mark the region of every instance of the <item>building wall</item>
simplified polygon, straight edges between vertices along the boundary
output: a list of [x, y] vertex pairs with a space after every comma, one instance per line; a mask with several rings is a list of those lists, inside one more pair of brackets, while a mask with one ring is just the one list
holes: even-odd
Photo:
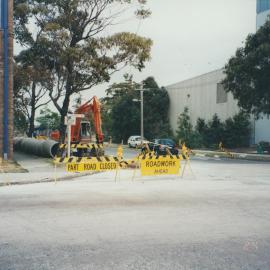
[[257, 13], [256, 24], [258, 30], [265, 22], [270, 14], [270, 10], [265, 10], [267, 11], [262, 12], [258, 14]]
[[[269, 141], [270, 143], [270, 119], [266, 116], [265, 116], [255, 122], [255, 143], [259, 143], [261, 141]], [[270, 0], [257, 0], [257, 24], [256, 26], [257, 30], [264, 24], [270, 14]]]
[[257, 14], [258, 14], [270, 9], [270, 0], [257, 0]]
[[[223, 103], [217, 103], [217, 85], [225, 77], [221, 69], [185, 81], [168, 86], [166, 88], [169, 94], [171, 104], [169, 114], [171, 125], [174, 131], [177, 129], [177, 119], [187, 105], [190, 111], [190, 115], [193, 126], [195, 126], [198, 116], [209, 121], [212, 117], [216, 112], [223, 121], [239, 112], [236, 99], [234, 101], [232, 94], [228, 92], [227, 102]], [[270, 141], [270, 119], [266, 116], [264, 116], [260, 119], [255, 121], [251, 115], [251, 125], [252, 129], [251, 136], [251, 143], [257, 143], [261, 141]], [[270, 0], [257, 0], [257, 29], [262, 26], [270, 15]]]
[[177, 120], [179, 116], [184, 110], [185, 106], [189, 108], [190, 115], [193, 126], [195, 126], [198, 118], [202, 118], [206, 120], [210, 120], [216, 112], [222, 121], [234, 115], [239, 112], [236, 100], [234, 100], [232, 94], [228, 93], [227, 96], [227, 101], [222, 103], [217, 103], [217, 91], [218, 85], [224, 77], [223, 70], [221, 69], [175, 84], [166, 87], [169, 94], [170, 100], [170, 108], [169, 112], [170, 122], [172, 127], [175, 132], [177, 128]]

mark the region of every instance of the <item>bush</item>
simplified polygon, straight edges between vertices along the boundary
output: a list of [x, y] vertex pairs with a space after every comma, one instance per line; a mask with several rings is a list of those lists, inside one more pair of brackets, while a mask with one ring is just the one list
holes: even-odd
[[217, 145], [222, 141], [223, 141], [224, 131], [224, 125], [221, 121], [217, 114], [214, 114], [213, 118], [208, 123], [208, 127], [206, 135], [206, 145], [211, 148], [216, 148]]
[[201, 148], [203, 144], [203, 139], [202, 135], [198, 132], [194, 131], [191, 123], [189, 113], [188, 115], [189, 110], [186, 106], [183, 113], [181, 113], [178, 119], [178, 127], [177, 132], [176, 130], [177, 135], [176, 139], [182, 143], [184, 143], [190, 148]]
[[249, 145], [250, 133], [250, 128], [249, 115], [241, 112], [237, 114], [232, 118], [228, 118], [223, 124], [215, 113], [211, 121], [210, 120], [206, 126], [205, 120], [199, 118], [197, 121], [196, 130], [203, 138], [203, 145], [207, 147], [213, 148], [217, 148], [218, 145], [221, 141], [225, 147], [231, 148], [240, 147], [245, 147]]
[[207, 130], [209, 130], [205, 120], [201, 118], [198, 118], [197, 121], [196, 125], [195, 130], [200, 136], [201, 140], [201, 145], [205, 147], [207, 146], [207, 140], [208, 142], [207, 138], [209, 131]]
[[225, 132], [224, 145], [227, 147], [245, 147], [249, 146], [250, 138], [250, 130], [251, 132], [250, 123], [250, 116], [243, 112], [241, 112], [237, 114], [230, 120], [230, 118], [225, 121]]
[[184, 112], [180, 114], [180, 115], [178, 118], [178, 128], [176, 132], [178, 140], [181, 140], [181, 142], [186, 142], [187, 144], [188, 139], [189, 139], [192, 132], [192, 125], [190, 121], [190, 116], [188, 115], [189, 111], [189, 110], [186, 106], [184, 109]]
[[190, 135], [190, 136], [187, 141], [186, 145], [190, 148], [195, 149], [195, 148], [199, 149], [197, 148], [202, 148], [204, 145], [203, 138], [201, 134], [195, 131], [191, 131], [193, 132]]

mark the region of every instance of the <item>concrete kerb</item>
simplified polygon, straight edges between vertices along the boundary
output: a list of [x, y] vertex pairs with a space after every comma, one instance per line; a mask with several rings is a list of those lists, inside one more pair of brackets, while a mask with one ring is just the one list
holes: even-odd
[[217, 151], [199, 150], [192, 150], [193, 154], [196, 156], [213, 157], [218, 158], [237, 159], [242, 160], [259, 161], [270, 162], [270, 155], [251, 154], [245, 153], [239, 153], [231, 152], [231, 153], [233, 157], [231, 157], [226, 153]]
[[55, 182], [57, 183], [59, 181], [72, 181], [72, 180], [86, 176], [88, 176], [100, 173], [100, 172], [90, 172], [85, 173], [77, 173], [59, 177], [58, 176], [56, 180], [55, 177], [46, 178], [44, 179], [28, 180], [4, 182], [0, 182], [0, 187], [4, 186], [17, 185], [23, 185], [41, 183]]

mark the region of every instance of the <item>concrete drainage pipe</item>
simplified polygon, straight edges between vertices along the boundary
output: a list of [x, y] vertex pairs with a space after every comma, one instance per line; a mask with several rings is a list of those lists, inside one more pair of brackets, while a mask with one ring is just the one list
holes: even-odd
[[17, 137], [16, 139], [15, 137], [13, 141], [14, 145], [14, 150], [42, 157], [48, 157], [48, 158], [52, 157], [52, 158], [56, 155], [59, 145], [59, 143], [55, 141], [51, 140], [39, 140], [32, 138], [21, 138]]

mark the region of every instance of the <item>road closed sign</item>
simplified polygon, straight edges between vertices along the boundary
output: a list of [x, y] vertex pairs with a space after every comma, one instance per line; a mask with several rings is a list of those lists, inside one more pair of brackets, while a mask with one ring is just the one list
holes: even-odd
[[141, 175], [144, 176], [165, 175], [176, 175], [180, 174], [180, 160], [176, 158], [167, 157], [159, 156], [161, 157], [150, 159], [142, 159], [141, 162]]
[[94, 171], [103, 171], [116, 170], [120, 167], [119, 166], [118, 162], [109, 161], [107, 162], [96, 162], [78, 163], [67, 163], [66, 166], [66, 170], [69, 172], [80, 172], [89, 171], [87, 172]]

